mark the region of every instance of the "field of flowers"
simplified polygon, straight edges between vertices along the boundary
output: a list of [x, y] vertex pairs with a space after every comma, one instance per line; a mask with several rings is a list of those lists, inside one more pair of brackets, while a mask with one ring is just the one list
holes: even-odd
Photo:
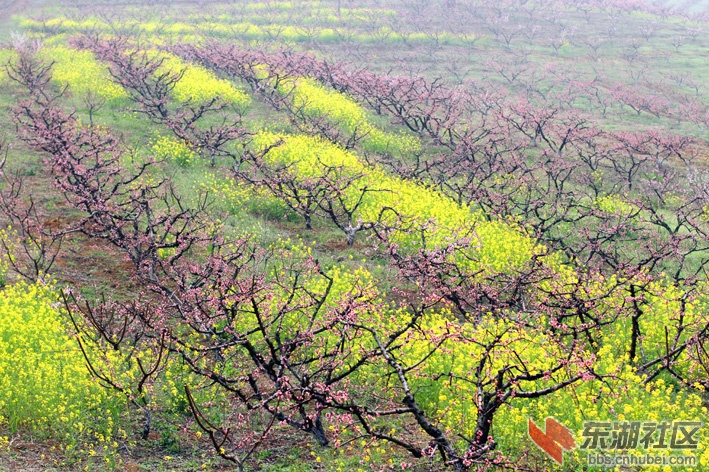
[[55, 46], [41, 51], [46, 59], [55, 63], [53, 78], [58, 84], [69, 86], [72, 92], [80, 97], [90, 93], [108, 101], [117, 101], [127, 96], [120, 86], [115, 84], [106, 68], [99, 64], [90, 51], [78, 51], [62, 46]]
[[175, 56], [170, 54], [163, 54], [159, 56], [163, 59], [162, 68], [155, 72], [161, 74], [166, 72], [183, 74], [181, 78], [172, 91], [176, 99], [180, 101], [192, 101], [196, 103], [204, 102], [217, 97], [235, 106], [243, 112], [248, 106], [251, 98], [228, 81], [219, 79], [211, 73], [199, 66], [185, 63]]
[[38, 284], [30, 285], [21, 283], [4, 289], [0, 295], [0, 311], [2, 319], [2, 329], [0, 333], [0, 350], [2, 360], [0, 366], [3, 396], [0, 400], [1, 417], [9, 436], [27, 428], [40, 436], [60, 439], [70, 448], [99, 436], [110, 439], [116, 431], [116, 422], [120, 413], [119, 403], [87, 372], [84, 359], [78, 345], [67, 330], [67, 326], [57, 307], [58, 297], [56, 289]]

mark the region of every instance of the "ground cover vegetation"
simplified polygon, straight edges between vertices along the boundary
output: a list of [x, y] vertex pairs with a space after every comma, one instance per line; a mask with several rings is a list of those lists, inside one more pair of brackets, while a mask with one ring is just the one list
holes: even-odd
[[[586, 421], [706, 421], [709, 383], [709, 174], [707, 170], [707, 18], [702, 5], [617, 1], [387, 1], [254, 1], [112, 5], [67, 2], [17, 14], [0, 50], [0, 130], [0, 468], [73, 470], [587, 470], [585, 450], [568, 451], [560, 466], [528, 439], [528, 420], [541, 424], [551, 415], [577, 433]], [[695, 471], [709, 468], [709, 443], [703, 438], [696, 449], [681, 452], [696, 457]], [[631, 452], [670, 454], [647, 446]]]

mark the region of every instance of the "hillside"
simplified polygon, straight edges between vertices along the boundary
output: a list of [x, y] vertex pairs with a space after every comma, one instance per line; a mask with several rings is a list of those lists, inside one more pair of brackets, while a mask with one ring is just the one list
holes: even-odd
[[0, 141], [0, 470], [377, 470], [597, 470], [594, 457], [651, 457], [692, 470], [709, 469], [709, 444], [700, 431], [707, 415], [709, 378], [709, 170], [707, 165], [709, 57], [707, 2], [476, 0], [397, 1], [362, 0], [94, 2], [1, 2]]

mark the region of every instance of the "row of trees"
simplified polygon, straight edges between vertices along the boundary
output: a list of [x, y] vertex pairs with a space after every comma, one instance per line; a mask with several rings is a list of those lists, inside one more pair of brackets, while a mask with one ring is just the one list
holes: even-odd
[[[392, 159], [373, 156], [375, 163], [387, 165], [400, 176], [431, 183], [458, 203], [479, 206], [488, 217], [513, 218], [523, 222], [532, 235], [552, 251], [561, 251], [577, 269], [584, 288], [599, 276], [624, 280], [618, 286], [633, 319], [628, 354], [639, 370], [653, 378], [659, 373], [657, 359], [638, 358], [643, 334], [637, 321], [643, 314], [644, 297], [659, 279], [691, 294], [702, 290], [704, 271], [707, 263], [705, 171], [697, 164], [702, 143], [690, 138], [659, 133], [608, 132], [594, 126], [581, 114], [558, 103], [540, 107], [528, 102], [511, 102], [484, 89], [470, 91], [448, 88], [440, 80], [429, 81], [423, 78], [382, 75], [293, 53], [265, 54], [228, 45], [212, 44], [202, 49], [183, 45], [176, 52], [246, 83], [275, 108], [288, 111], [294, 121], [310, 119], [288, 106], [289, 94], [278, 93], [280, 82], [303, 76], [313, 78], [368, 105], [375, 113], [389, 116], [394, 124], [405, 126], [433, 146], [434, 153], [420, 154], [413, 161], [405, 155]], [[469, 300], [457, 293], [469, 279], [439, 276], [448, 272], [438, 265], [436, 271], [449, 299], [465, 314], [473, 307], [486, 306], [478, 290]], [[513, 296], [515, 310], [527, 310], [523, 289], [510, 289], [510, 285], [503, 285]], [[322, 136], [344, 145], [353, 142], [327, 130]], [[585, 295], [568, 295], [580, 304]], [[500, 293], [490, 298], [500, 304]], [[678, 376], [686, 386], [693, 381]], [[565, 305], [552, 303], [555, 309]]]
[[[479, 340], [463, 340], [454, 319], [441, 318], [432, 326], [433, 307], [441, 304], [441, 297], [431, 293], [412, 295], [396, 310], [381, 298], [365, 273], [351, 277], [328, 275], [313, 258], [295, 251], [252, 247], [247, 240], [224, 240], [221, 227], [209, 216], [207, 200], [200, 198], [196, 206], [188, 206], [167, 179], [147, 179], [160, 170], [159, 161], [125, 161], [125, 149], [103, 128], [82, 125], [58, 106], [59, 95], [49, 88], [50, 67], [38, 62], [25, 51], [11, 68], [11, 78], [26, 89], [29, 97], [13, 111], [23, 141], [46, 153], [45, 166], [70, 205], [82, 213], [72, 230], [110, 242], [132, 262], [134, 280], [141, 290], [135, 301], [87, 302], [68, 294], [64, 300], [79, 333], [78, 339], [92, 373], [106, 385], [121, 392], [145, 412], [144, 437], [150, 431], [150, 386], [163, 371], [168, 358], [175, 355], [193, 374], [219, 386], [230, 404], [228, 417], [217, 425], [196, 401], [188, 386], [185, 393], [198, 425], [208, 433], [220, 455], [241, 467], [277, 424], [286, 424], [313, 436], [323, 446], [345, 432], [390, 441], [418, 457], [439, 452], [446, 463], [461, 471], [482, 460], [494, 444], [490, 435], [493, 413], [512, 396], [542, 396], [580, 379], [580, 373], [539, 390], [523, 391], [516, 388], [520, 381], [532, 381], [567, 370], [565, 361], [546, 374], [525, 370], [506, 379], [504, 370], [491, 379], [482, 369], [502, 339], [491, 339], [484, 350], [477, 382], [481, 388], [479, 430], [462, 449], [453, 432], [437, 423], [440, 419], [419, 404], [420, 388], [410, 385], [411, 378], [418, 378], [424, 362], [453, 340], [479, 346]], [[397, 435], [391, 427], [400, 417], [419, 428], [420, 434], [406, 430]], [[22, 226], [26, 236], [35, 241], [37, 223]], [[126, 354], [125, 365], [115, 365], [114, 350]], [[52, 251], [53, 239], [38, 249], [42, 255]], [[415, 270], [410, 259], [396, 258], [403, 265]], [[36, 271], [36, 278], [50, 268], [47, 264]], [[116, 373], [133, 369], [135, 375], [121, 376]], [[438, 278], [437, 274], [423, 274], [419, 277]], [[574, 348], [568, 358], [578, 358]]]
[[[519, 219], [539, 241], [556, 250], [564, 251], [570, 260], [613, 273], [623, 268], [673, 273], [678, 283], [695, 278], [706, 262], [705, 172], [697, 162], [702, 143], [692, 138], [656, 132], [609, 132], [597, 127], [582, 114], [559, 103], [541, 107], [525, 101], [508, 102], [504, 97], [483, 89], [473, 91], [448, 87], [439, 80], [429, 81], [421, 77], [380, 75], [303, 55], [257, 53], [226, 45], [212, 44], [203, 49], [183, 45], [176, 52], [246, 83], [273, 108], [287, 112], [292, 120], [334, 142], [366, 153], [356, 128], [347, 134], [341, 123], [326, 116], [304, 115], [291, 98], [299, 77], [307, 76], [353, 97], [423, 139], [429, 147], [413, 156], [369, 156], [371, 160], [405, 177], [429, 183], [460, 204], [478, 207], [489, 217]], [[262, 176], [272, 186], [283, 178]], [[627, 250], [630, 240], [638, 252]]]
[[[168, 16], [163, 23], [150, 18], [143, 25], [105, 14], [96, 24], [96, 31], [138, 35], [147, 31], [168, 36], [174, 41], [180, 41], [180, 27], [188, 28], [190, 35], [211, 39], [253, 38], [253, 29], [267, 28], [256, 36], [265, 44], [284, 43], [297, 39], [305, 47], [335, 58], [357, 57], [359, 63], [366, 63], [371, 51], [378, 51], [399, 69], [416, 71], [417, 58], [426, 51], [437, 68], [466, 85], [471, 76], [483, 81], [502, 82], [515, 94], [525, 95], [537, 104], [546, 99], [555, 102], [554, 90], [570, 90], [569, 99], [606, 119], [634, 114], [664, 124], [693, 124], [701, 133], [707, 128], [707, 108], [701, 97], [701, 82], [691, 69], [701, 58], [678, 52], [702, 47], [705, 36], [702, 30], [703, 17], [636, 2], [597, 2], [581, 5], [577, 2], [565, 1], [554, 4], [515, 0], [492, 6], [479, 2], [430, 2], [396, 5], [392, 9], [358, 8], [338, 18], [332, 9], [304, 5], [297, 9], [277, 3], [258, 9], [264, 16], [255, 24], [254, 5], [242, 4], [206, 11], [199, 25], [186, 24], [178, 18]], [[86, 31], [92, 29], [83, 23], [68, 19], [65, 26], [55, 19], [35, 28], [45, 32]], [[657, 48], [658, 29], [671, 36], [671, 48]], [[494, 59], [480, 61], [475, 55], [489, 46], [493, 37]], [[570, 72], [561, 62], [567, 55], [580, 65]], [[682, 26], [666, 21], [669, 17], [682, 18]], [[405, 51], [395, 52], [394, 44], [406, 46]], [[637, 13], [656, 16], [650, 22]], [[605, 68], [607, 61], [616, 64], [612, 71]], [[220, 14], [222, 19], [216, 23], [209, 21]]]
[[[51, 67], [36, 60], [31, 49], [22, 50], [8, 73], [28, 96], [13, 110], [21, 140], [45, 153], [44, 167], [80, 218], [58, 232], [47, 231], [33, 205], [25, 206], [19, 177], [8, 177], [0, 207], [35, 246], [15, 262], [30, 279], [50, 270], [61, 239], [76, 232], [109, 242], [129, 259], [138, 293], [134, 301], [87, 302], [68, 294], [65, 300], [90, 369], [104, 384], [125, 394], [145, 414], [144, 437], [150, 431], [150, 388], [174, 357], [198, 380], [184, 389], [193, 416], [222, 456], [241, 467], [281, 424], [306, 432], [323, 446], [356, 436], [387, 440], [416, 457], [439, 454], [443, 462], [457, 470], [500, 463], [492, 422], [503, 406], [541, 398], [589, 381], [616, 386], [628, 361], [647, 383], [664, 374], [686, 387], [705, 384], [707, 321], [688, 307], [703, 301], [705, 256], [704, 177], [692, 164], [693, 142], [680, 138], [604, 132], [560, 108], [539, 109], [528, 103], [512, 105], [490, 93], [466, 93], [426, 79], [382, 76], [300, 56], [267, 54], [212, 44], [204, 49], [181, 47], [176, 52], [245, 82], [267, 103], [334, 141], [360, 145], [335, 122], [298, 112], [290, 97], [304, 74], [357, 98], [424, 139], [429, 152], [409, 161], [399, 156], [368, 156], [406, 178], [430, 183], [458, 202], [480, 206], [489, 219], [516, 218], [539, 243], [531, 257], [511, 270], [493, 270], [474, 264], [480, 243], [475, 232], [450, 235], [446, 244], [401, 246], [389, 237], [395, 232], [427, 233], [408, 221], [371, 221], [378, 249], [390, 262], [394, 278], [400, 281], [395, 302], [382, 296], [365, 270], [351, 275], [322, 267], [306, 250], [256, 247], [250, 240], [229, 238], [205, 196], [189, 199], [180, 195], [155, 159], [133, 157], [107, 129], [83, 124], [60, 106], [61, 94], [50, 85]], [[175, 103], [170, 94], [181, 73], [160, 71], [160, 57], [139, 52], [126, 53], [125, 43], [86, 39], [82, 43], [104, 60], [139, 111], [189, 145], [214, 166], [227, 160], [231, 176], [269, 189], [306, 219], [352, 184], [334, 168], [319, 179], [303, 180], [287, 167], [275, 167], [265, 156], [280, 145], [255, 150], [238, 118], [217, 98], [205, 103]], [[198, 384], [210, 384], [220, 392], [226, 416], [217, 421], [199, 400]], [[663, 302], [679, 303], [679, 313], [655, 314]], [[444, 390], [452, 396], [448, 405], [436, 405], [430, 400]], [[675, 175], [683, 161], [691, 178], [681, 185]], [[205, 117], [222, 119], [217, 127], [204, 125]], [[115, 350], [125, 355], [116, 366]], [[604, 358], [608, 345], [617, 350]]]
[[[384, 76], [295, 54], [264, 54], [227, 45], [212, 44], [202, 50], [185, 45], [175, 50], [183, 56], [244, 81], [270, 105], [287, 113], [310, 129], [324, 130], [322, 135], [345, 146], [358, 141], [349, 135], [343, 136], [338, 122], [321, 125], [327, 118], [305, 115], [292, 102], [293, 80], [301, 76], [310, 76], [369, 105], [375, 112], [386, 115], [444, 151], [433, 158], [418, 157], [413, 166], [402, 158], [389, 165], [402, 176], [431, 182], [459, 203], [478, 205], [489, 216], [519, 218], [543, 244], [565, 253], [568, 260], [609, 277], [623, 274], [629, 281], [640, 274], [652, 274], [638, 287], [626, 287], [633, 297], [657, 278], [671, 277], [675, 286], [694, 292], [707, 262], [704, 171], [697, 165], [697, 156], [702, 144], [690, 138], [658, 133], [607, 132], [591, 126], [582, 115], [559, 104], [542, 108], [525, 102], [511, 104], [483, 89], [471, 92], [448, 88], [440, 80], [428, 81], [421, 77]], [[635, 347], [642, 335], [636, 326], [630, 343]], [[628, 349], [634, 359], [637, 348]], [[637, 317], [643, 309], [633, 307]]]

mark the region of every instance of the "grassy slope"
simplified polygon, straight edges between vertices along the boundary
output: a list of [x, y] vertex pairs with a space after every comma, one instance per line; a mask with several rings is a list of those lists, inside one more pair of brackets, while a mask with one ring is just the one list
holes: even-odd
[[[536, 65], [545, 64], [552, 68], [567, 67], [570, 61], [575, 64], [574, 69], [582, 74], [591, 74], [594, 67], [602, 67], [614, 74], [612, 80], [629, 80], [623, 75], [621, 53], [623, 46], [621, 42], [604, 46], [604, 58], [599, 65], [590, 59], [581, 39], [559, 54], [539, 44], [526, 45], [522, 40], [513, 42], [510, 50], [486, 36], [473, 49], [461, 46], [425, 47], [393, 47], [385, 42], [369, 44], [358, 49], [353, 45], [351, 50], [340, 44], [328, 44], [318, 52], [340, 59], [353, 59], [376, 70], [417, 71], [432, 77], [442, 75], [454, 82], [462, 69], [466, 78], [490, 81], [494, 85], [504, 84], [506, 80], [493, 74], [485, 63], [485, 58], [495, 56], [510, 60], [523, 51], [529, 52], [530, 62]], [[330, 262], [341, 262], [362, 255], [358, 248], [346, 249], [341, 243], [341, 238], [326, 225], [311, 233], [303, 231], [301, 222], [296, 219], [283, 219], [277, 210], [255, 206], [242, 214], [233, 225], [263, 224], [265, 240], [278, 237], [303, 237], [311, 241], [320, 258]], [[663, 45], [667, 38], [681, 30], [674, 22], [662, 22], [661, 35], [640, 49], [642, 56], [659, 66], [652, 69], [653, 77], [660, 77], [671, 69], [696, 74], [699, 81], [707, 83], [706, 68], [702, 69], [702, 53], [705, 49], [706, 32], [699, 43], [680, 48], [681, 52]], [[169, 440], [164, 437], [153, 438], [149, 447], [136, 451], [127, 470], [149, 469], [154, 470], [188, 470], [201, 468], [200, 456], [205, 450], [186, 448], [187, 439], [176, 436], [178, 444], [172, 453]], [[298, 448], [284, 439], [283, 447], [261, 458], [265, 468], [283, 471], [287, 464], [301, 463], [310, 460], [311, 465], [292, 465], [291, 470], [320, 470], [325, 466], [316, 461], [309, 448]], [[133, 145], [147, 147], [152, 137], [145, 122], [134, 118], [128, 119], [120, 110], [107, 108], [98, 117], [103, 123], [124, 134]], [[43, 446], [23, 437], [16, 445], [0, 455], [0, 469], [17, 467], [21, 460], [34, 460], [38, 468], [46, 467], [41, 457]], [[107, 255], [98, 247], [94, 253], [86, 253], [79, 240], [73, 251], [80, 256], [60, 262], [60, 273], [66, 282], [81, 282], [78, 269], [92, 262], [96, 265], [96, 258]], [[285, 118], [256, 103], [248, 117], [252, 123], [270, 122], [287, 130]], [[607, 127], [666, 125], [673, 128], [674, 123], [661, 122], [646, 116], [635, 118], [631, 115], [606, 121]], [[14, 97], [5, 92], [0, 100], [2, 125], [1, 132], [12, 135], [6, 108], [14, 103]], [[29, 175], [36, 174], [36, 155], [23, 150], [16, 153], [21, 157], [18, 166]], [[186, 188], [201, 177], [200, 170], [185, 171], [173, 168], [178, 184]], [[87, 275], [87, 286], [98, 280], [111, 280], [114, 275], [99, 272]], [[16, 27], [5, 17], [0, 24], [0, 38], [5, 37]], [[350, 467], [355, 467], [358, 462], [356, 449], [345, 459]], [[327, 453], [321, 460], [323, 464], [334, 463], [336, 454]], [[33, 181], [37, 189], [47, 183], [40, 175]], [[23, 14], [35, 14], [39, 2], [35, 2]], [[578, 36], [585, 40], [594, 33], [590, 31]], [[639, 19], [627, 28], [636, 28], [643, 21]], [[166, 14], [180, 16], [174, 9]], [[163, 457], [171, 455], [177, 459], [167, 460]], [[61, 214], [62, 206], [57, 206], [57, 214]], [[110, 284], [95, 290], [111, 288]], [[210, 467], [216, 464], [212, 461], [207, 461]], [[105, 261], [111, 262], [110, 253]], [[686, 129], [691, 134], [695, 129]], [[47, 196], [58, 200], [58, 196]]]

